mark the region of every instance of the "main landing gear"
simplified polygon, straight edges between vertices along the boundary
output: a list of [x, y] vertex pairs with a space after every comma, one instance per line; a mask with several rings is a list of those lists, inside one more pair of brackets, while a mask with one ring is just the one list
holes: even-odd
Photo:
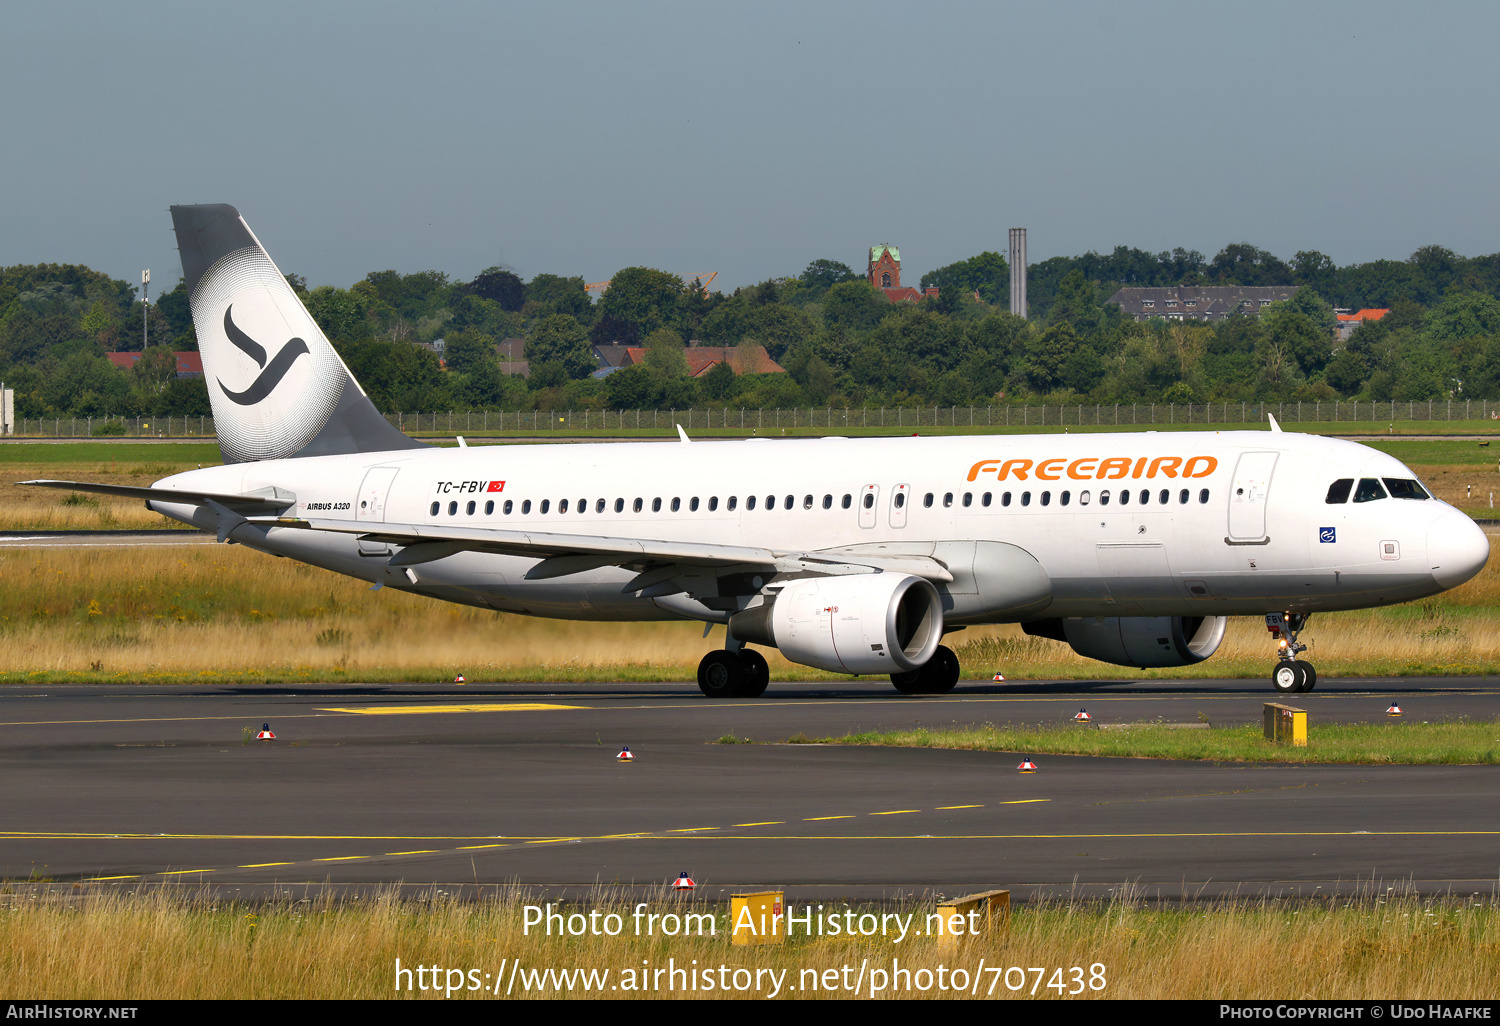
[[1313, 691], [1317, 678], [1315, 669], [1310, 662], [1294, 658], [1308, 647], [1298, 643], [1297, 636], [1306, 624], [1309, 614], [1293, 613], [1268, 613], [1265, 617], [1266, 625], [1278, 647], [1278, 660], [1273, 671], [1272, 680], [1275, 690], [1282, 695]]
[[698, 670], [698, 683], [701, 691], [709, 698], [757, 697], [764, 693], [769, 683], [769, 667], [764, 657], [754, 650], [740, 646], [739, 651], [719, 650], [708, 653], [701, 661]]
[[891, 674], [891, 680], [896, 689], [903, 694], [944, 694], [950, 692], [959, 680], [961, 669], [957, 656], [950, 648], [940, 645], [927, 663], [913, 671]]

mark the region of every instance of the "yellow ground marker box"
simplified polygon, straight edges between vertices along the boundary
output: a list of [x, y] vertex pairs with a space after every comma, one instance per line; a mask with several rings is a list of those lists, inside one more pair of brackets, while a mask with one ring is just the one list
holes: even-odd
[[939, 947], [956, 946], [961, 939], [1009, 928], [1010, 894], [1008, 888], [977, 893], [940, 902], [936, 905], [936, 913], [931, 921], [939, 928], [928, 932], [937, 934]]
[[731, 895], [730, 919], [732, 944], [738, 946], [748, 945], [779, 944], [784, 942], [786, 933], [784, 914], [785, 910], [784, 891], [764, 891]]
[[1274, 743], [1288, 744], [1299, 747], [1306, 747], [1308, 742], [1307, 711], [1276, 703], [1265, 703], [1263, 713], [1263, 729], [1265, 738]]

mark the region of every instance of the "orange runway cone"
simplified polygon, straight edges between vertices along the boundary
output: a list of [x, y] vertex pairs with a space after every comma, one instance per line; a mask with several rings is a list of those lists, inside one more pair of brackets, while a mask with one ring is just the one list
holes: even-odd
[[256, 739], [275, 739], [276, 735], [270, 730], [268, 723], [265, 723], [260, 731], [256, 735]]
[[690, 877], [688, 873], [684, 871], [679, 876], [671, 885], [672, 891], [690, 891], [695, 887], [695, 883]]
[[617, 761], [622, 762], [626, 762], [633, 761], [634, 757], [627, 746], [623, 747], [617, 756]]
[[1393, 701], [1389, 708], [1387, 710], [1387, 715], [1391, 717], [1399, 717], [1402, 715], [1402, 711], [1397, 703]]
[[1005, 682], [1006, 679], [1002, 673], [997, 672], [992, 679], [995, 682]]
[[1084, 708], [1080, 708], [1080, 709], [1073, 719], [1077, 722], [1091, 722], [1091, 717]]
[[1018, 767], [1018, 770], [1022, 773], [1034, 773], [1038, 770], [1036, 765], [1027, 755]]
[[466, 684], [466, 679], [463, 674], [458, 674], [454, 679], [453, 683], [458, 684]]

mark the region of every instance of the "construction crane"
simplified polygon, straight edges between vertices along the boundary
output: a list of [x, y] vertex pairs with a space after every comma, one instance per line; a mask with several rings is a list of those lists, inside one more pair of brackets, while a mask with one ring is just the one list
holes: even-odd
[[[700, 281], [705, 291], [717, 275], [717, 271], [710, 272], [697, 272], [676, 275], [685, 283], [691, 283], [696, 279]], [[611, 282], [607, 280], [602, 282], [586, 284], [584, 289], [591, 294], [602, 294], [608, 287]]]

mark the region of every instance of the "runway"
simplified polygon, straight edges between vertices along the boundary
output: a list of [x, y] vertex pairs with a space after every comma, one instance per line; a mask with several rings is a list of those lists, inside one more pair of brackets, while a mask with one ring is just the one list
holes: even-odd
[[[1098, 723], [1148, 720], [1254, 722], [1273, 693], [1256, 681], [1122, 681], [963, 686], [949, 697], [903, 697], [882, 684], [774, 685], [762, 699], [714, 702], [687, 685], [391, 685], [12, 688], [0, 695], [0, 874], [13, 883], [207, 886], [237, 893], [267, 893], [309, 885], [471, 888], [517, 882], [556, 894], [577, 894], [601, 884], [644, 892], [689, 871], [705, 897], [781, 885], [806, 898], [872, 898], [1010, 887], [1019, 898], [1070, 893], [1106, 894], [1126, 884], [1158, 897], [1316, 894], [1399, 885], [1427, 892], [1491, 893], [1500, 869], [1500, 795], [1494, 767], [1250, 765], [1042, 756], [1034, 776], [1016, 773], [1019, 754], [787, 744], [786, 738], [901, 726], [1063, 720], [1085, 705]], [[1421, 678], [1409, 680], [1325, 680], [1298, 701], [1318, 720], [1380, 720], [1393, 697], [1412, 719], [1495, 718], [1500, 683], [1488, 678]], [[278, 735], [273, 742], [246, 738], [265, 723]], [[616, 762], [621, 745], [630, 745], [634, 762]], [[752, 744], [712, 743], [727, 734]]]

